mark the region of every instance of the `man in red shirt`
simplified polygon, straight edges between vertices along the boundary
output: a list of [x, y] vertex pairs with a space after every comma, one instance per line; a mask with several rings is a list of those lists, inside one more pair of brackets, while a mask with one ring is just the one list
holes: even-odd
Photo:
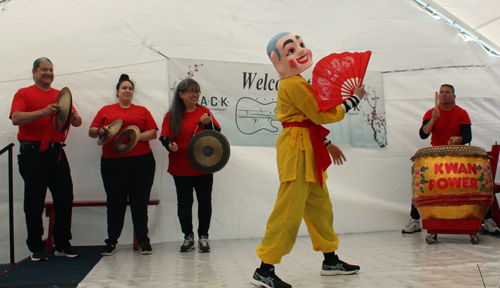
[[454, 87], [448, 84], [443, 84], [440, 89], [439, 98], [439, 103], [438, 108], [433, 108], [427, 111], [423, 118], [423, 124], [420, 130], [420, 137], [423, 139], [427, 139], [431, 134], [431, 146], [448, 145], [463, 145], [468, 143], [472, 140], [471, 123], [468, 113], [462, 108], [455, 104], [456, 95], [454, 93]]
[[[468, 114], [465, 110], [458, 106], [455, 102], [456, 97], [454, 87], [448, 84], [444, 84], [440, 86], [439, 97], [439, 104], [437, 108], [433, 108], [427, 111], [423, 118], [423, 123], [419, 132], [421, 139], [427, 139], [431, 134], [431, 146], [450, 145], [464, 145], [471, 142], [472, 137], [471, 128], [471, 122]], [[411, 212], [411, 218], [401, 233], [412, 233], [421, 231], [421, 227], [419, 222], [420, 214], [412, 203]], [[492, 213], [490, 208], [485, 220], [485, 229], [491, 232], [500, 231], [500, 230], [492, 219]]]
[[[55, 102], [60, 90], [53, 89], [51, 85], [54, 79], [53, 64], [48, 58], [42, 57], [34, 61], [32, 73], [35, 84], [29, 87], [22, 88], [15, 94], [9, 118], [15, 126], [19, 126], [18, 140], [20, 141], [20, 153], [18, 157], [19, 171], [25, 183], [24, 198], [24, 208], [28, 235], [26, 243], [32, 254], [31, 261], [43, 261], [48, 259], [43, 240], [43, 226], [42, 217], [47, 188], [51, 190], [56, 218], [53, 229], [53, 234], [56, 250], [54, 254], [58, 256], [76, 257], [82, 255], [79, 251], [72, 247], [69, 241], [72, 237], [71, 232], [71, 223], [73, 196], [73, 187], [70, 169], [62, 144], [66, 135], [53, 129], [51, 114], [59, 108]], [[76, 127], [82, 125], [82, 119], [73, 107], [70, 123]]]

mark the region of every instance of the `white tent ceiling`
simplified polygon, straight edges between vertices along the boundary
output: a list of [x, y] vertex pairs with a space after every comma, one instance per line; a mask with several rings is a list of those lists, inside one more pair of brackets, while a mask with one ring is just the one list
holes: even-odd
[[[284, 30], [291, 30], [303, 35], [307, 45], [313, 48], [317, 60], [335, 51], [371, 50], [375, 52], [369, 70], [380, 71], [459, 65], [486, 64], [488, 58], [475, 43], [466, 43], [456, 30], [443, 21], [435, 21], [410, 1], [404, 0], [369, 1], [278, 1], [258, 0], [251, 3], [227, 0], [211, 1], [123, 1], [109, 9], [99, 1], [44, 1], [12, 0], [0, 4], [5, 6], [0, 15], [2, 39], [10, 39], [0, 49], [3, 55], [21, 65], [29, 65], [31, 57], [25, 57], [26, 53], [36, 50], [36, 55], [58, 55], [62, 60], [58, 65], [58, 71], [73, 72], [104, 68], [105, 64], [117, 66], [160, 59], [164, 58], [148, 49], [150, 45], [168, 57], [267, 63], [267, 56], [263, 52], [261, 43], [266, 43], [271, 36]], [[0, 79], [18, 79], [17, 71], [2, 71]], [[386, 61], [386, 59], [398, 54], [397, 61]], [[441, 1], [451, 3], [467, 3], [472, 1]], [[123, 55], [135, 55], [124, 59]], [[72, 63], [70, 68], [65, 63]], [[75, 66], [76, 57], [79, 61]]]
[[[341, 233], [392, 230], [400, 229], [409, 216], [410, 192], [410, 158], [416, 150], [430, 145], [417, 136], [424, 112], [434, 105], [434, 93], [441, 83], [455, 83], [459, 105], [469, 111], [473, 125], [473, 145], [489, 149], [500, 129], [499, 59], [486, 53], [482, 47], [472, 41], [465, 41], [456, 29], [443, 20], [436, 20], [409, 0], [302, 1], [296, 0], [264, 0], [246, 1], [224, 0], [107, 0], [12, 0], [0, 3], [0, 116], [0, 149], [16, 139], [17, 128], [7, 119], [13, 96], [18, 89], [32, 84], [31, 65], [37, 57], [46, 56], [54, 62], [55, 74], [54, 88], [71, 87], [76, 105], [84, 120], [83, 128], [71, 130], [66, 151], [69, 156], [76, 195], [93, 189], [103, 192], [99, 171], [100, 149], [87, 134], [88, 126], [99, 108], [115, 101], [113, 88], [120, 73], [128, 73], [136, 83], [136, 104], [147, 106], [159, 125], [168, 107], [167, 59], [156, 51], [171, 58], [180, 58], [258, 63], [270, 63], [264, 51], [268, 41], [277, 32], [290, 31], [301, 35], [313, 52], [315, 61], [333, 52], [372, 50], [369, 71], [401, 71], [383, 74], [388, 127], [388, 147], [381, 149], [361, 149], [340, 144], [348, 160], [343, 166], [330, 168], [328, 183], [334, 206], [336, 230]], [[227, 168], [216, 174], [214, 189], [214, 216], [210, 237], [219, 238], [262, 237], [268, 215], [272, 209], [278, 185], [274, 148], [250, 147], [232, 147], [232, 156]], [[153, 242], [182, 239], [177, 220], [173, 180], [166, 171], [167, 159], [165, 149], [156, 141], [151, 144], [158, 164], [152, 196], [161, 198], [161, 205], [150, 210], [150, 233]], [[498, 43], [498, 1], [443, 1], [433, 3], [458, 17], [492, 41]], [[75, 209], [73, 220], [74, 244], [102, 244], [106, 232], [105, 209]], [[16, 245], [18, 257], [27, 255], [24, 239], [26, 235], [22, 210], [23, 182], [15, 169]], [[0, 179], [0, 245], [8, 248], [7, 183]], [[131, 225], [129, 218], [120, 243], [130, 243]], [[0, 176], [8, 174], [3, 156], [0, 163]], [[8, 250], [3, 249], [0, 257], [6, 257]]]
[[500, 31], [500, 2], [493, 0], [476, 0], [478, 1], [462, 0], [455, 1], [453, 0], [436, 0], [432, 1], [423, 1], [440, 10], [444, 9], [448, 12], [480, 34], [485, 37], [481, 37], [489, 40], [495, 45], [497, 50], [500, 51], [500, 33], [497, 32]]

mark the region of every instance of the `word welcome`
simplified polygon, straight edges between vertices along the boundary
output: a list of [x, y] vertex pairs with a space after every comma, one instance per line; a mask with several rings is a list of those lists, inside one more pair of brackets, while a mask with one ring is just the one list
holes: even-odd
[[[253, 72], [243, 72], [243, 89], [249, 88], [248, 89], [250, 90], [254, 84], [255, 83], [254, 87], [258, 90], [270, 90], [268, 91], [278, 90], [278, 88], [280, 80], [276, 80], [272, 78], [268, 77], [268, 73], [264, 73], [264, 77], [257, 77], [257, 73]], [[307, 83], [311, 83], [311, 79], [309, 79]]]

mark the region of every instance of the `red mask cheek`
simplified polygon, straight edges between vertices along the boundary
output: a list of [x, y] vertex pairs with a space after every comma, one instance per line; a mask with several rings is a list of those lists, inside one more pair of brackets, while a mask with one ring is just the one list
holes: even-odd
[[288, 62], [289, 66], [291, 69], [295, 69], [297, 66], [297, 65], [294, 59], [290, 59]]

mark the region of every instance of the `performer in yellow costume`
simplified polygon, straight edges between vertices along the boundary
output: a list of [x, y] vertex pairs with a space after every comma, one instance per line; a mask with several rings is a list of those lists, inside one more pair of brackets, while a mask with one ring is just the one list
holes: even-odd
[[339, 259], [335, 252], [338, 248], [339, 240], [333, 229], [333, 216], [332, 205], [325, 182], [327, 177], [326, 170], [331, 163], [329, 150], [337, 164], [343, 155], [339, 149], [328, 141], [325, 146], [326, 136], [330, 131], [319, 125], [341, 121], [347, 112], [358, 104], [365, 94], [364, 85], [358, 86], [354, 91], [354, 95], [336, 107], [320, 113], [317, 103], [313, 96], [313, 87], [299, 74], [313, 65], [311, 50], [306, 47], [301, 37], [293, 33], [285, 32], [273, 37], [267, 46], [267, 52], [281, 79], [278, 89], [277, 118], [284, 125], [277, 142], [277, 160], [280, 182], [280, 187], [275, 205], [267, 224], [266, 232], [261, 244], [257, 249], [257, 254], [262, 261], [260, 267], [256, 270], [250, 282], [256, 286], [270, 288], [288, 288], [292, 286], [279, 278], [274, 271], [274, 264], [280, 263], [282, 257], [290, 252], [295, 242], [302, 218], [305, 220], [312, 242], [314, 250], [323, 252], [325, 257], [320, 275], [330, 275], [353, 274], [360, 270], [359, 266], [347, 264]]

